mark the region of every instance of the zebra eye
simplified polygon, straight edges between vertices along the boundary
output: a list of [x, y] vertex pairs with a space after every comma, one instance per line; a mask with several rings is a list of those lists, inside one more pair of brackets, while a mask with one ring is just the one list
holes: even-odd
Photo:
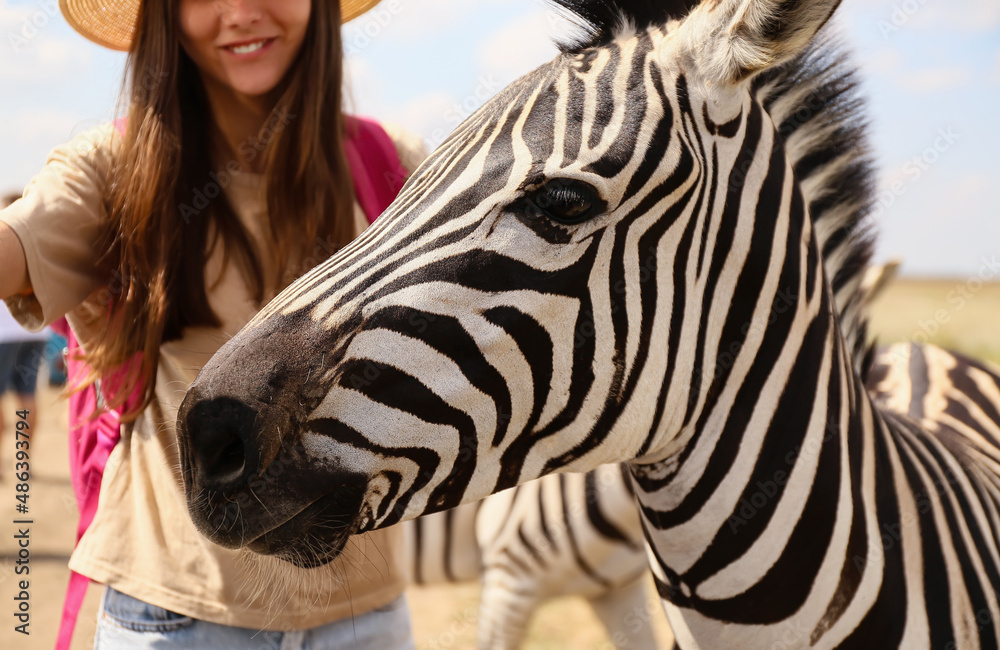
[[590, 185], [579, 180], [559, 178], [548, 181], [545, 185], [526, 196], [526, 215], [531, 218], [546, 217], [560, 223], [570, 225], [580, 223], [599, 213], [603, 208], [603, 204], [595, 189]]

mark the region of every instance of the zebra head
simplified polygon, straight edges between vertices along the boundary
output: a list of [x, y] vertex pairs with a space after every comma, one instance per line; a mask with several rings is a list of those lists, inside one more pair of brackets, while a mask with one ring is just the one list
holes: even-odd
[[180, 408], [178, 426], [187, 499], [196, 526], [218, 544], [274, 554], [308, 567], [334, 558], [348, 536], [467, 502], [548, 473], [590, 469], [607, 462], [666, 457], [683, 442], [716, 386], [700, 369], [715, 368], [719, 360], [701, 350], [723, 350], [749, 334], [730, 323], [753, 323], [759, 294], [776, 290], [768, 259], [748, 259], [751, 247], [787, 247], [805, 255], [811, 243], [803, 202], [774, 125], [752, 88], [754, 78], [801, 52], [839, 4], [836, 0], [708, 0], [685, 15], [669, 2], [556, 2], [584, 20], [589, 33], [552, 61], [515, 82], [468, 119], [416, 170], [394, 203], [363, 236], [280, 294], [206, 365]]

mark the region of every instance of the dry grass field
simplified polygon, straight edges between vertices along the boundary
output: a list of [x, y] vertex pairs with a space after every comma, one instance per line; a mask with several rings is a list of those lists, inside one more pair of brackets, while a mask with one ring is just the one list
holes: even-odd
[[[31, 533], [31, 637], [14, 633], [13, 605], [19, 577], [14, 574], [15, 541], [13, 528], [15, 493], [11, 477], [13, 441], [9, 430], [0, 442], [3, 477], [0, 490], [0, 649], [48, 650], [53, 647], [68, 573], [66, 563], [73, 544], [76, 514], [67, 466], [65, 406], [56, 400], [56, 393], [46, 389], [41, 396], [41, 419], [32, 441], [32, 488], [29, 514], [34, 520]], [[1000, 283], [982, 285], [962, 280], [903, 280], [894, 283], [874, 306], [873, 330], [881, 342], [914, 339], [927, 340], [1000, 363]], [[417, 646], [420, 650], [473, 649], [478, 595], [475, 584], [410, 590], [408, 594], [413, 615]], [[610, 648], [598, 622], [582, 600], [566, 599], [544, 605], [535, 618], [526, 647], [532, 650], [592, 650]], [[93, 586], [84, 605], [73, 649], [91, 648], [100, 587]], [[666, 648], [669, 635], [662, 612], [654, 610], [650, 618]], [[10, 399], [0, 400], [0, 411], [9, 423], [15, 408]]]
[[983, 283], [976, 279], [939, 279], [931, 280], [902, 278], [894, 282], [873, 306], [872, 331], [881, 343], [912, 340], [927, 342], [1000, 364], [1000, 282]]

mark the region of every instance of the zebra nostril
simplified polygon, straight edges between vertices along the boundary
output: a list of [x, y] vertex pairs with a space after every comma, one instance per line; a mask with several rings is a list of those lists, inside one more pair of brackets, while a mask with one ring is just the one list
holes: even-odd
[[242, 488], [256, 472], [259, 457], [250, 441], [255, 439], [254, 428], [258, 420], [256, 412], [242, 402], [229, 398], [217, 398], [198, 402], [190, 410], [187, 415], [185, 428], [198, 481], [205, 487], [231, 492]]
[[238, 436], [232, 439], [217, 455], [215, 459], [203, 463], [202, 471], [212, 476], [214, 480], [223, 483], [232, 483], [239, 480], [243, 473], [246, 464], [245, 460], [245, 446]]

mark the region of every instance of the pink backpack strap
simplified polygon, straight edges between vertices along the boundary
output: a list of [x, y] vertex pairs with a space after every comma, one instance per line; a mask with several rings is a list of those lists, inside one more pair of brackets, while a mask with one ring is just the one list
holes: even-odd
[[403, 167], [398, 155], [394, 142], [379, 124], [371, 119], [354, 116], [345, 116], [347, 138], [344, 143], [345, 154], [351, 169], [356, 196], [370, 223], [374, 221], [395, 198], [409, 174]]
[[[99, 387], [93, 385], [74, 393], [68, 398], [69, 454], [71, 480], [79, 509], [79, 518], [76, 537], [77, 544], [91, 523], [97, 511], [101, 483], [108, 458], [120, 439], [120, 410], [105, 411], [95, 418], [90, 418], [99, 404]], [[71, 571], [56, 646], [57, 650], [69, 650], [75, 625], [89, 582], [87, 577]], [[67, 361], [68, 386], [77, 385], [88, 370], [87, 365], [74, 357], [79, 345], [72, 330], [66, 327], [68, 356]], [[141, 385], [130, 395], [123, 408], [131, 409], [143, 398]], [[114, 391], [116, 380], [124, 376], [123, 371], [111, 376], [105, 384], [105, 389]], [[130, 364], [139, 364], [142, 355], [136, 355]]]

